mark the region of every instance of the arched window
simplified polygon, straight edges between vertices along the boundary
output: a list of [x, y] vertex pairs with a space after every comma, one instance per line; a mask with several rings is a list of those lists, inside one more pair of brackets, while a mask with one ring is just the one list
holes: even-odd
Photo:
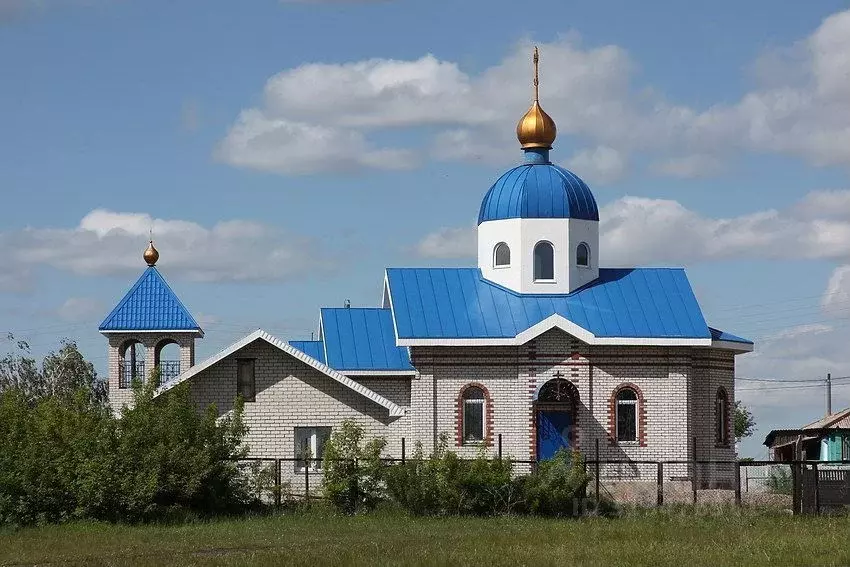
[[582, 242], [577, 246], [576, 253], [576, 263], [578, 266], [589, 267], [590, 265], [590, 252], [589, 247], [586, 243]]
[[162, 340], [155, 346], [154, 355], [154, 364], [159, 370], [160, 374], [159, 378], [161, 383], [166, 383], [179, 375], [181, 370], [180, 364], [181, 356], [179, 344], [173, 339], [167, 338]]
[[482, 388], [475, 386], [470, 386], [465, 388], [461, 395], [462, 411], [462, 443], [479, 443], [485, 441], [485, 413], [486, 395]]
[[508, 245], [503, 242], [499, 242], [496, 246], [494, 250], [494, 267], [504, 267], [509, 266], [511, 262], [510, 253], [510, 249]]
[[135, 339], [130, 339], [123, 343], [119, 351], [119, 368], [118, 385], [119, 389], [130, 388], [134, 380], [145, 381], [145, 368], [146, 350], [143, 344], [139, 341]]
[[722, 445], [727, 445], [729, 441], [728, 420], [728, 399], [725, 389], [721, 387], [717, 390], [715, 402], [715, 431], [716, 443]]
[[638, 395], [632, 388], [621, 388], [616, 395], [616, 438], [618, 442], [634, 442], [638, 440]]
[[534, 248], [534, 280], [554, 280], [554, 249], [552, 244], [545, 241], [541, 241], [536, 244]]

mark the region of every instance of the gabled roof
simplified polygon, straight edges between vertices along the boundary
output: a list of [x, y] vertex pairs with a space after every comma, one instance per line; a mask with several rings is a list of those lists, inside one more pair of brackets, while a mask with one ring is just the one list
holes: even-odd
[[386, 281], [399, 345], [474, 344], [521, 344], [552, 328], [560, 328], [590, 344], [712, 346], [713, 337], [683, 269], [663, 268], [600, 269], [598, 279], [570, 294], [519, 294], [483, 278], [478, 268], [391, 268], [386, 271]]
[[803, 427], [803, 429], [839, 428], [850, 428], [850, 408], [849, 408], [833, 413], [822, 418]]
[[321, 335], [324, 341], [326, 363], [333, 368], [347, 374], [403, 373], [410, 374], [415, 373], [406, 348], [397, 346], [391, 310], [379, 308], [322, 308], [321, 313]]
[[133, 331], [195, 331], [202, 335], [203, 331], [155, 267], [151, 266], [146, 269], [138, 280], [118, 304], [99, 326], [100, 332]]
[[320, 361], [306, 354], [302, 351], [282, 341], [262, 330], [258, 329], [252, 333], [199, 364], [193, 366], [172, 380], [161, 385], [158, 389], [156, 395], [159, 395], [194, 376], [217, 363], [242, 348], [258, 340], [262, 340], [303, 362], [343, 385], [384, 407], [388, 409], [390, 417], [398, 417], [404, 415], [405, 411], [402, 407], [333, 369]]

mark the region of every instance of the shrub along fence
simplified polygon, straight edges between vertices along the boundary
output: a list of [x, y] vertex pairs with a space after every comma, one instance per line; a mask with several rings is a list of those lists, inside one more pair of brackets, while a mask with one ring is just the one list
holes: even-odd
[[[734, 504], [738, 506], [765, 506], [789, 509], [796, 513], [821, 514], [850, 506], [850, 462], [800, 461], [785, 462], [696, 459], [686, 460], [637, 460], [600, 458], [598, 442], [592, 459], [579, 458], [575, 463], [586, 477], [586, 490], [582, 489], [582, 496], [597, 502], [605, 500], [648, 506], [662, 506], [666, 503], [715, 504]], [[263, 481], [254, 486], [266, 501], [279, 506], [293, 500], [307, 501], [325, 498], [325, 473], [331, 464], [342, 464], [353, 470], [360, 466], [359, 458], [312, 458], [308, 456], [283, 458], [244, 458], [239, 461], [253, 470], [253, 478], [262, 477]], [[499, 435], [495, 454], [474, 459], [462, 458], [450, 453], [457, 462], [469, 463], [480, 462], [503, 463], [501, 473], [514, 477], [521, 475], [535, 477], [547, 461], [521, 460], [503, 456]], [[387, 457], [374, 454], [371, 459], [385, 469], [401, 469], [413, 462], [427, 461], [419, 449], [412, 455], [408, 455], [406, 439], [401, 438], [401, 457]], [[351, 490], [358, 492], [357, 475], [353, 475], [355, 482]], [[416, 479], [407, 478], [407, 484], [413, 483]], [[396, 485], [402, 481], [397, 474]]]

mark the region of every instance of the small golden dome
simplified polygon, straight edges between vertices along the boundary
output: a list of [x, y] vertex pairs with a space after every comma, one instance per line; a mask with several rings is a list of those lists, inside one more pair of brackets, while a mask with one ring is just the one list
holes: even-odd
[[535, 47], [533, 59], [534, 65], [534, 99], [531, 107], [520, 120], [517, 125], [517, 137], [523, 149], [541, 148], [550, 150], [557, 134], [555, 122], [540, 106], [538, 88], [538, 70], [539, 56], [537, 47]]
[[143, 257], [148, 266], [154, 267], [159, 258], [159, 253], [153, 244], [153, 241], [151, 240], [148, 246], [143, 255]]

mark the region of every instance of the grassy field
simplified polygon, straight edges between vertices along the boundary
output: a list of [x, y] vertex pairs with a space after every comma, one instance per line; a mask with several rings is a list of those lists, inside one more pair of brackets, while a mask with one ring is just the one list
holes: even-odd
[[85, 523], [0, 531], [0, 564], [5, 565], [311, 565], [450, 565], [469, 564], [492, 565], [670, 565], [690, 567], [696, 565], [850, 565], [850, 518], [824, 518], [766, 515], [728, 510], [723, 513], [696, 515], [692, 512], [648, 512], [615, 519], [556, 520], [529, 518], [442, 518], [414, 519], [399, 514], [381, 513], [351, 518], [316, 512], [167, 526], [121, 526]]

